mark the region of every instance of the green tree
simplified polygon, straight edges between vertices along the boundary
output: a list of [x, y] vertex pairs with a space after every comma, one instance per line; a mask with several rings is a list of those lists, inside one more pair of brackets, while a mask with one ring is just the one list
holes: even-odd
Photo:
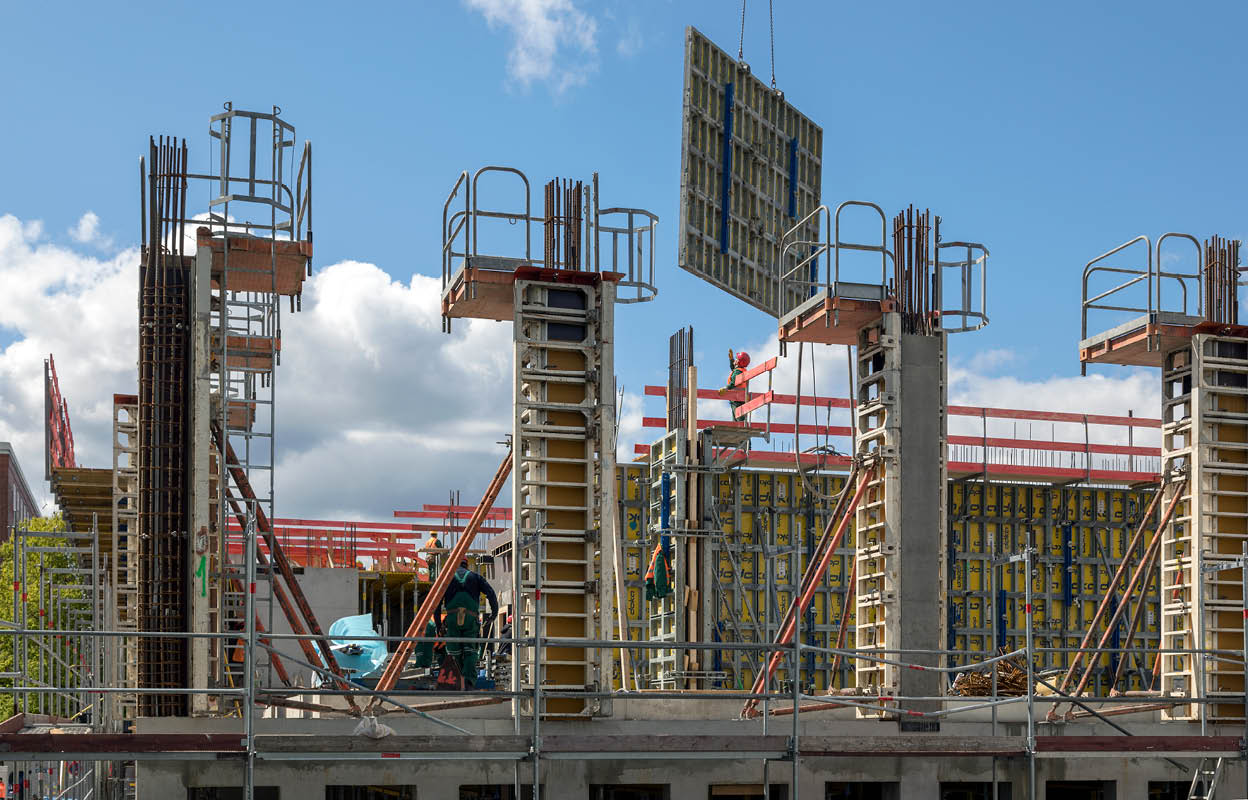
[[[60, 588], [48, 588], [52, 575], [44, 570], [81, 568], [71, 552], [26, 553], [25, 568], [19, 575], [14, 536], [0, 544], [0, 674], [20, 673], [20, 677], [0, 679], [0, 686], [34, 685], [39, 666], [54, 658], [70, 663], [78, 663], [78, 656], [71, 643], [49, 637], [28, 637], [23, 651], [17, 634], [4, 632], [14, 630], [24, 619], [28, 629], [48, 627], [66, 630], [70, 623], [66, 613], [67, 601], [87, 598], [85, 584], [80, 590], [73, 585], [83, 583], [79, 576], [64, 574], [56, 576]], [[24, 523], [27, 531], [54, 533], [67, 531], [60, 512], [50, 517], [33, 518]], [[53, 536], [23, 536], [23, 547], [64, 547], [65, 539]], [[0, 719], [8, 718], [21, 706], [15, 693], [5, 693], [0, 688]], [[32, 712], [52, 711], [41, 707], [39, 696], [32, 696], [29, 707]], [[57, 602], [47, 603], [51, 593], [55, 593]], [[40, 595], [50, 608], [42, 608]]]

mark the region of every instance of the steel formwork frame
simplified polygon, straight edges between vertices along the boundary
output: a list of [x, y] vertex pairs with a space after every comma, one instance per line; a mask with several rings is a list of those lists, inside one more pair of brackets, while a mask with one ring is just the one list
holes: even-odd
[[[1163, 365], [1163, 457], [1166, 474], [1187, 478], [1169, 483], [1166, 499], [1178, 503], [1178, 511], [1164, 532], [1161, 555], [1163, 647], [1244, 651], [1247, 616], [1242, 616], [1244, 554], [1248, 539], [1248, 338], [1199, 334], [1192, 337], [1189, 347], [1167, 353]], [[1163, 692], [1224, 701], [1176, 708], [1169, 713], [1173, 718], [1211, 722], [1241, 722], [1248, 718], [1240, 700], [1246, 688], [1245, 672], [1224, 661], [1171, 655], [1162, 657], [1161, 674]]]
[[[515, 621], [518, 630], [536, 637], [597, 639], [608, 629], [611, 591], [602, 568], [611, 562], [603, 531], [614, 510], [614, 457], [606, 443], [614, 443], [613, 376], [614, 284], [591, 273], [586, 281], [557, 280], [555, 275], [514, 281], [515, 380], [513, 441], [515, 526], [513, 530]], [[511, 672], [513, 688], [534, 687], [534, 703], [527, 711], [535, 717], [586, 717], [605, 713], [601, 705], [550, 696], [549, 691], [601, 686], [604, 672], [597, 650], [536, 647], [516, 653]]]

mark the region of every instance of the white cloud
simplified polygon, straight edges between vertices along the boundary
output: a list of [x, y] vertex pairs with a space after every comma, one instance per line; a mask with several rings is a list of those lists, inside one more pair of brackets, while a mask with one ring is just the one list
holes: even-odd
[[[512, 350], [510, 324], [457, 320], [453, 336], [440, 333], [439, 280], [420, 275], [399, 283], [375, 265], [348, 261], [315, 270], [305, 289], [302, 313], [283, 314], [282, 364], [277, 372], [277, 435], [276, 512], [281, 516], [386, 519], [394, 510], [441, 500], [446, 489], [461, 488], [466, 502], [473, 502], [488, 482], [505, 451], [496, 444], [512, 427], [509, 394]], [[0, 353], [0, 440], [11, 441], [41, 502], [48, 499], [42, 476], [43, 358], [53, 352], [70, 411], [79, 463], [93, 468], [111, 465], [112, 394], [136, 392], [138, 251], [130, 247], [104, 259], [42, 241], [42, 226], [4, 215], [0, 220], [0, 296], [7, 300], [0, 326], [14, 338]]]
[[41, 503], [48, 498], [43, 478], [43, 361], [50, 353], [56, 357], [61, 388], [68, 401], [78, 457], [89, 465], [111, 465], [112, 392], [133, 393], [136, 385], [137, 327], [134, 319], [137, 284], [137, 249], [123, 249], [107, 259], [87, 255], [43, 241], [43, 225], [0, 215], [0, 296], [6, 300], [0, 326], [15, 337], [0, 353], [0, 440], [12, 441], [24, 471]]
[[644, 40], [640, 23], [636, 17], [630, 17], [624, 27], [617, 44], [617, 53], [626, 58], [630, 58], [638, 54], [644, 46]]
[[71, 238], [80, 243], [87, 244], [95, 242], [100, 235], [99, 226], [99, 217], [93, 212], [87, 211], [69, 231]]
[[511, 80], [527, 88], [535, 82], [549, 82], [557, 94], [584, 83], [597, 66], [597, 21], [577, 7], [575, 0], [464, 0], [468, 8], [481, 13], [492, 28], [505, 27], [513, 39], [508, 57], [508, 75]]
[[283, 358], [278, 374], [278, 512], [282, 515], [328, 514], [352, 517], [388, 517], [393, 510], [438, 501], [447, 489], [458, 488], [475, 500], [484, 489], [505, 451], [494, 443], [503, 439], [510, 429], [511, 325], [481, 320], [456, 320], [451, 336], [441, 333], [439, 280], [418, 274], [405, 283], [394, 280], [376, 265], [349, 261], [316, 270], [305, 288], [302, 312], [283, 317]]

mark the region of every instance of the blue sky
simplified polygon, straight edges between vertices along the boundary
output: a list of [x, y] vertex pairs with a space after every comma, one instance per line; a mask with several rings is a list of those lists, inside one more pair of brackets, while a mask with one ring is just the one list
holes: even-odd
[[[207, 118], [229, 100], [242, 109], [278, 105], [315, 148], [316, 267], [350, 261], [374, 264], [396, 281], [437, 273], [442, 202], [459, 171], [490, 163], [515, 165], [537, 180], [600, 174], [604, 203], [645, 207], [660, 215], [658, 301], [620, 309], [616, 370], [629, 389], [664, 379], [667, 335], [682, 324], [694, 324], [701, 358], [718, 380], [722, 350], [762, 342], [775, 330], [769, 318], [675, 268], [683, 33], [689, 23], [735, 53], [741, 8], [733, 2], [470, 0], [466, 2], [261, 4], [249, 3], [9, 4], [0, 69], [9, 79], [0, 146], [0, 214], [42, 223], [41, 242], [108, 260], [138, 238], [137, 163], [150, 133], [188, 136], [194, 164], [207, 160]], [[1137, 234], [1174, 230], [1244, 236], [1243, 80], [1248, 5], [1231, 3], [803, 3], [775, 0], [776, 76], [788, 99], [825, 128], [824, 203], [867, 198], [894, 212], [912, 202], [944, 217], [947, 236], [984, 241], [992, 251], [988, 330], [953, 338], [954, 362], [1039, 386], [1077, 373], [1079, 275], [1087, 259]], [[769, 71], [766, 3], [748, 5], [744, 51], [756, 74]], [[88, 210], [98, 216], [98, 229], [82, 243], [68, 234]], [[0, 348], [32, 336], [0, 317]], [[78, 380], [77, 397], [123, 391]]]

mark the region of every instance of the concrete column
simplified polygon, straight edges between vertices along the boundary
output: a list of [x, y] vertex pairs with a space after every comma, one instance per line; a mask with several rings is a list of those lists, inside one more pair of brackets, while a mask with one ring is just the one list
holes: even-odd
[[[211, 606], [220, 587], [210, 587], [211, 532], [217, 527], [211, 513], [213, 504], [210, 468], [211, 439], [210, 364], [211, 357], [210, 292], [211, 248], [203, 247], [197, 251], [192, 270], [192, 302], [190, 344], [191, 356], [190, 393], [190, 448], [187, 458], [190, 476], [190, 516], [187, 566], [190, 591], [190, 631], [198, 633], [211, 632]], [[191, 688], [207, 688], [210, 678], [210, 640], [194, 639], [189, 643]], [[192, 714], [200, 714], [208, 712], [208, 695], [191, 695]]]
[[[944, 563], [946, 531], [945, 494], [946, 385], [945, 374], [945, 334], [904, 334], [900, 335], [901, 367], [897, 402], [900, 408], [901, 430], [896, 464], [904, 478], [901, 485], [898, 591], [902, 648], [935, 650], [944, 647]], [[904, 696], [935, 696], [941, 693], [941, 674], [907, 669], [900, 671], [900, 693]], [[937, 666], [939, 656], [907, 654], [901, 660]], [[910, 704], [917, 710], [937, 710], [939, 702]], [[903, 787], [903, 795], [909, 798], [918, 797]]]

